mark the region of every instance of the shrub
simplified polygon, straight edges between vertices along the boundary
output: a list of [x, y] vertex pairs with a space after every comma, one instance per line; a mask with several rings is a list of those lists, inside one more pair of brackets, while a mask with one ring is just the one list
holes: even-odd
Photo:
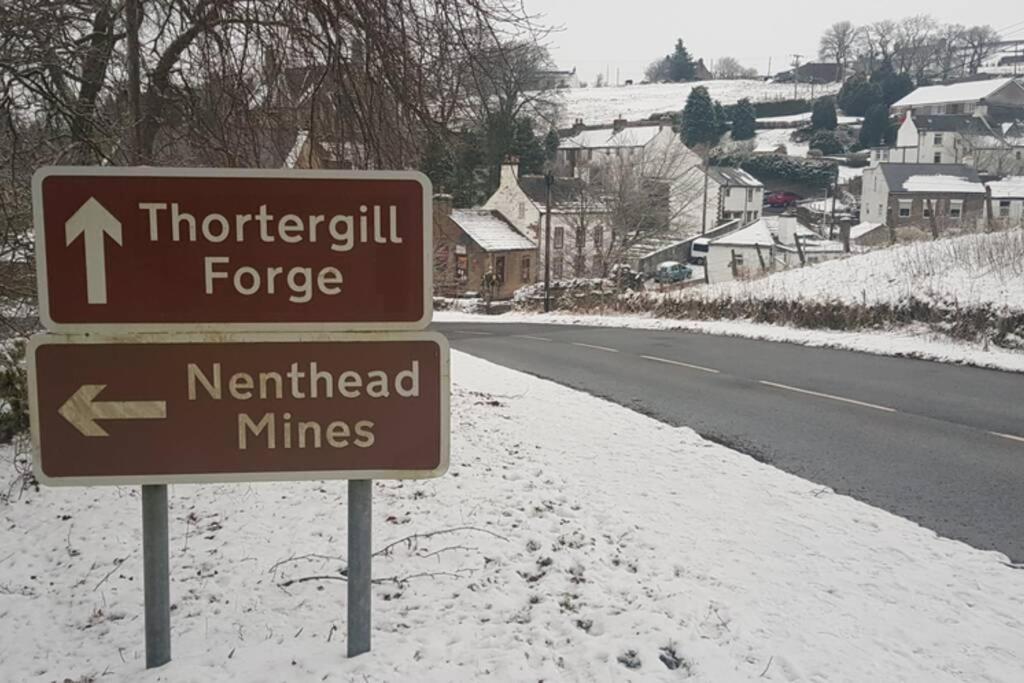
[[4, 343], [0, 350], [0, 443], [9, 443], [14, 436], [27, 430], [29, 425], [29, 419], [27, 403], [27, 378], [24, 365], [25, 357], [25, 344], [22, 339]]
[[826, 130], [818, 130], [812, 137], [810, 141], [810, 149], [817, 150], [826, 155], [830, 155], [841, 154], [845, 152], [845, 146], [834, 131]]
[[811, 123], [812, 130], [836, 130], [838, 123], [834, 98], [830, 97], [823, 97], [815, 101], [812, 112]]

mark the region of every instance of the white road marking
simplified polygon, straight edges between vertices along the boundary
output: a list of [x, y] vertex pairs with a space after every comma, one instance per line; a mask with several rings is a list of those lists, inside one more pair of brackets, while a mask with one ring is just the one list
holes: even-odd
[[714, 369], [701, 366], [680, 361], [645, 355], [641, 355], [642, 358], [653, 361], [668, 364], [680, 366], [705, 372], [715, 374], [720, 374], [719, 370]]
[[538, 341], [549, 342], [553, 341], [551, 339], [542, 337], [526, 335], [514, 335], [520, 338]]
[[484, 336], [493, 336], [493, 333], [467, 330], [456, 330], [456, 333]]
[[572, 342], [573, 345], [609, 352], [618, 353], [617, 349], [602, 346], [583, 343], [577, 342]]
[[856, 400], [833, 395], [799, 388], [787, 385], [766, 381], [760, 381], [761, 384], [772, 387], [782, 389], [799, 393], [861, 406], [887, 412], [896, 413], [895, 409], [888, 407]]
[[988, 432], [991, 434], [1003, 438], [1020, 442], [1024, 442], [1024, 437], [1019, 436], [1010, 434], [995, 432]]

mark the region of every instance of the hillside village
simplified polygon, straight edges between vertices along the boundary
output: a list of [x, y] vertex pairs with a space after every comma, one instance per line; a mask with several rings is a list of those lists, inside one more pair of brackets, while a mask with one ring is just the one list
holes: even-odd
[[[574, 71], [564, 72], [554, 96], [562, 108], [550, 138], [558, 136], [541, 168], [527, 171], [517, 156], [505, 157], [496, 190], [476, 204], [471, 222], [442, 195], [435, 217], [437, 296], [511, 301], [518, 289], [547, 279], [554, 290], [580, 286], [572, 280], [617, 277], [620, 287], [661, 291], [754, 279], [771, 273], [913, 241], [1019, 228], [1024, 220], [1024, 73], [1024, 63], [1015, 56], [1021, 43], [993, 41], [981, 54], [962, 54], [960, 70], [895, 53], [870, 63], [864, 56], [840, 62], [806, 63], [768, 77], [582, 87]], [[710, 138], [690, 133], [686, 123], [705, 116], [712, 121]], [[659, 276], [659, 264], [681, 264], [683, 275]]]

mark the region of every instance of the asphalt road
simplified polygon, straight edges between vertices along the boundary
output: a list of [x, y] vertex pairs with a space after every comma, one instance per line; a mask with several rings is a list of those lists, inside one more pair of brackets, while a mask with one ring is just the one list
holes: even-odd
[[[1024, 562], [1024, 375], [788, 344], [681, 332], [498, 323], [452, 323], [433, 326], [447, 335], [454, 349], [600, 396], [673, 425], [691, 427], [704, 436], [806, 479], [828, 486], [978, 548], [1000, 550], [1017, 562]], [[623, 457], [635, 457], [642, 468], [642, 446], [623, 444]]]

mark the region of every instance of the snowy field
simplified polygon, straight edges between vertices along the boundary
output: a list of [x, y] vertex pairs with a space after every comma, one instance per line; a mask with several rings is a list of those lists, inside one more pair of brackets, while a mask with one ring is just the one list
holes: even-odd
[[[759, 80], [724, 80], [687, 83], [669, 83], [596, 88], [592, 87], [559, 90], [562, 107], [560, 125], [568, 127], [579, 117], [587, 124], [608, 123], [621, 116], [628, 120], [643, 120], [656, 113], [679, 111], [683, 108], [691, 88], [702, 85], [707, 87], [712, 98], [718, 100], [723, 104], [732, 104], [745, 97], [755, 102], [762, 101], [791, 99], [794, 95], [794, 84], [770, 83]], [[814, 88], [815, 97], [838, 92], [839, 83], [826, 86], [819, 85]], [[800, 98], [811, 98], [811, 86], [799, 85], [797, 91]]]
[[458, 681], [481, 680], [676, 681], [1019, 681], [1024, 663], [1024, 574], [999, 553], [978, 551], [854, 500], [618, 406], [456, 352], [453, 358], [453, 450], [451, 473], [436, 481], [377, 484], [374, 503], [375, 547], [384, 550], [376, 559], [374, 652], [349, 662], [343, 657], [345, 583], [331, 579], [297, 582], [315, 574], [341, 579], [345, 533], [344, 482], [172, 487], [170, 494], [173, 662], [159, 671], [143, 672], [139, 493], [133, 488], [45, 489], [0, 508], [0, 614], [4, 624], [0, 674], [2, 681]]

